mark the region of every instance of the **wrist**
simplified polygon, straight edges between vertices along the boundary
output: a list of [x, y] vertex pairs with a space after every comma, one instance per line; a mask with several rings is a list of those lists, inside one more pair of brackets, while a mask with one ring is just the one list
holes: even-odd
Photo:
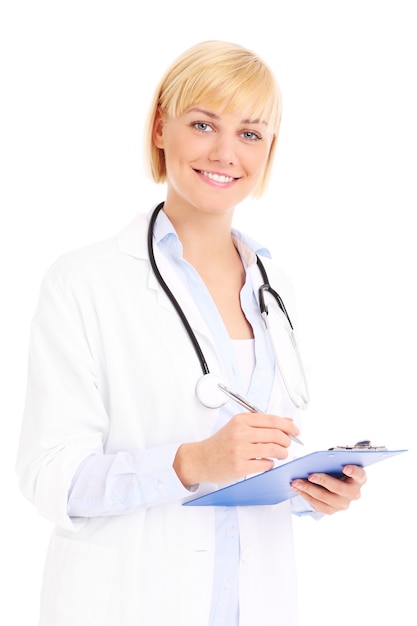
[[197, 451], [199, 443], [186, 443], [180, 445], [175, 456], [173, 463], [173, 468], [182, 484], [188, 489], [189, 489], [202, 481], [198, 471], [198, 456]]

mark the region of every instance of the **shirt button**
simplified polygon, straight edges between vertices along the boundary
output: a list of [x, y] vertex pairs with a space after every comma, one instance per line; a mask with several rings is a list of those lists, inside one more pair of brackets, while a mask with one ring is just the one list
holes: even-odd
[[247, 563], [250, 559], [252, 555], [252, 551], [248, 548], [247, 548], [243, 550], [241, 554], [241, 560], [245, 563]]
[[121, 500], [115, 500], [113, 503], [115, 507], [119, 508], [123, 505], [122, 504]]
[[224, 584], [224, 589], [227, 590], [229, 590], [231, 587], [231, 583], [232, 582], [228, 581]]
[[158, 487], [157, 487], [160, 492], [164, 491], [165, 490], [165, 486], [163, 482], [158, 482]]

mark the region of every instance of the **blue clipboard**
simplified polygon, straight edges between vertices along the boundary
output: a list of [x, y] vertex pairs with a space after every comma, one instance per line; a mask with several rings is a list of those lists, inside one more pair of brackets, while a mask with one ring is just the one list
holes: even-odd
[[373, 450], [337, 449], [330, 449], [325, 451], [319, 451], [308, 454], [276, 467], [268, 471], [248, 478], [204, 495], [193, 498], [183, 503], [184, 506], [236, 506], [259, 505], [274, 505], [296, 496], [295, 492], [291, 489], [290, 484], [296, 478], [306, 478], [311, 474], [317, 472], [329, 474], [336, 477], [343, 476], [342, 468], [346, 465], [356, 465], [364, 467], [388, 459], [408, 450], [397, 450], [377, 449]]

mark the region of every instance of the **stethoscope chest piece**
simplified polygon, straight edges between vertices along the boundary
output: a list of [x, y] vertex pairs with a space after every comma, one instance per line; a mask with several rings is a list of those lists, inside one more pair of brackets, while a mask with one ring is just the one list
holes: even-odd
[[200, 377], [196, 385], [196, 393], [201, 404], [207, 408], [214, 409], [224, 406], [227, 402], [228, 398], [219, 386], [220, 383], [227, 386], [228, 384], [226, 379], [218, 375], [210, 373], [207, 373]]

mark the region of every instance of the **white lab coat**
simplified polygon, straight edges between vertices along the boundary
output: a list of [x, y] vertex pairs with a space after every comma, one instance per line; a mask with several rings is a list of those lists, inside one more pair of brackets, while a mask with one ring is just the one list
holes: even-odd
[[[179, 442], [200, 440], [212, 434], [217, 412], [201, 406], [193, 390], [201, 372], [196, 355], [178, 317], [150, 269], [146, 246], [147, 217], [140, 215], [116, 237], [65, 255], [52, 266], [44, 280], [32, 328], [27, 395], [17, 467], [22, 492], [55, 527], [46, 561], [39, 626], [158, 626], [175, 623], [184, 626], [207, 626], [214, 561], [214, 515], [212, 507], [184, 507], [177, 501], [144, 508], [129, 514], [74, 520], [67, 516], [67, 497], [75, 471], [87, 456], [96, 453], [146, 449], [173, 443], [173, 455]], [[239, 507], [241, 552], [240, 585], [241, 626], [296, 626], [295, 574], [290, 505]], [[156, 251], [158, 266], [183, 308], [213, 372], [222, 373], [218, 355], [205, 323], [169, 264]], [[293, 415], [293, 409], [278, 390], [269, 411]], [[286, 293], [279, 276], [265, 259], [272, 286]], [[256, 267], [253, 279], [260, 281]]]

